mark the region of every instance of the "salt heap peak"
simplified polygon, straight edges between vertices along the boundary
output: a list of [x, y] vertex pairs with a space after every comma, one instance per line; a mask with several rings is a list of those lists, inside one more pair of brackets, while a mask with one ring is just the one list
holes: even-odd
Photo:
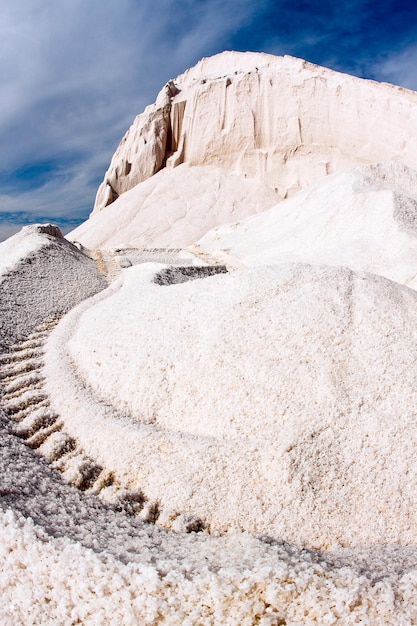
[[292, 195], [325, 175], [357, 163], [397, 159], [417, 169], [417, 148], [408, 131], [417, 124], [417, 95], [413, 92], [393, 86], [360, 79], [317, 66], [289, 56], [279, 57], [265, 54], [226, 52], [201, 61], [197, 65], [167, 84], [160, 93], [155, 104], [148, 107], [135, 121], [122, 140], [99, 189], [94, 210], [98, 211], [135, 186], [164, 168], [175, 167], [182, 163], [193, 165], [214, 165], [248, 178], [262, 180], [283, 198]]

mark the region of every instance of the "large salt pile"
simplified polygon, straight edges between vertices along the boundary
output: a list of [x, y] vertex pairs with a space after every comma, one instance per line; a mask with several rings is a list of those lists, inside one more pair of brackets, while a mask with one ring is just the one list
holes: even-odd
[[[417, 96], [414, 92], [352, 77], [290, 57], [276, 57], [268, 54], [227, 52], [201, 61], [197, 65], [167, 84], [161, 91], [156, 102], [138, 116], [120, 143], [98, 192], [91, 226], [89, 220], [70, 235], [88, 247], [111, 247], [115, 244], [146, 241], [147, 246], [176, 245], [178, 237], [190, 244], [218, 224], [243, 219], [249, 213], [269, 208], [281, 199], [293, 195], [329, 174], [353, 165], [383, 161], [397, 160], [417, 170], [417, 148], [410, 130], [417, 125]], [[180, 220], [182, 233], [171, 223]], [[189, 166], [176, 174], [174, 170], [183, 164]], [[249, 196], [248, 202], [240, 200], [243, 193]], [[163, 206], [162, 218], [157, 217]]]
[[[279, 540], [257, 538], [247, 534], [227, 534], [221, 537], [200, 533], [167, 532], [126, 513], [120, 500], [115, 506], [102, 506], [91, 488], [85, 493], [64, 484], [56, 470], [61, 462], [75, 460], [80, 450], [55, 448], [55, 462], [49, 465], [33, 450], [25, 446], [15, 432], [26, 419], [35, 422], [35, 411], [47, 411], [47, 397], [42, 382], [45, 372], [35, 373], [29, 369], [42, 359], [42, 340], [47, 332], [48, 323], [35, 328], [29, 314], [44, 316], [46, 320], [59, 314], [83, 297], [103, 286], [94, 266], [77, 251], [60, 240], [59, 233], [49, 227], [36, 227], [23, 231], [3, 248], [1, 275], [2, 303], [14, 297], [16, 302], [22, 302], [29, 280], [22, 280], [33, 265], [30, 278], [34, 299], [22, 307], [28, 316], [27, 333], [23, 338], [21, 327], [10, 318], [0, 356], [0, 380], [2, 395], [0, 407], [0, 596], [0, 622], [6, 626], [37, 624], [109, 623], [127, 624], [231, 624], [322, 623], [331, 620], [335, 623], [398, 623], [399, 616], [410, 622], [417, 614], [414, 600], [416, 557], [414, 549], [396, 547], [350, 551], [341, 549], [326, 553], [305, 551]], [[45, 246], [52, 246], [55, 255], [56, 243], [61, 255], [55, 260], [67, 282], [66, 298], [60, 306], [45, 295], [60, 287], [53, 266], [38, 264], [35, 259]], [[64, 389], [63, 398], [71, 402], [73, 414], [87, 415], [87, 431], [91, 426], [92, 406], [82, 401], [89, 392], [81, 387], [71, 399], [71, 388]], [[105, 302], [123, 283], [116, 284], [110, 290], [80, 304], [74, 311], [75, 319], [99, 300]], [[58, 415], [54, 431], [40, 430], [41, 440], [28, 439], [38, 450], [66, 426]], [[136, 274], [143, 274], [142, 283], [149, 286], [149, 269], [130, 268], [122, 280], [137, 282]], [[75, 329], [73, 315], [64, 318], [51, 339], [52, 343], [66, 327]], [[76, 274], [79, 285], [64, 274], [67, 262], [75, 273], [77, 262], [83, 269]], [[39, 395], [41, 408], [31, 412], [27, 391], [33, 396]], [[59, 386], [71, 382], [64, 363], [64, 379], [53, 376]], [[98, 425], [96, 436], [107, 426], [104, 418]], [[117, 421], [110, 440], [116, 441], [118, 426]], [[154, 289], [169, 290], [172, 286], [155, 285]], [[131, 430], [132, 424], [125, 421], [125, 428]], [[138, 507], [141, 500], [132, 500]]]
[[417, 538], [414, 520], [417, 492], [416, 248], [417, 154], [413, 130], [417, 116], [416, 93], [350, 77], [291, 58], [257, 54], [225, 53], [203, 61], [164, 87], [156, 102], [139, 115], [119, 147], [100, 188], [93, 216], [70, 236], [92, 250], [72, 246], [52, 227], [32, 227], [0, 245], [0, 622], [8, 626], [35, 624], [153, 624], [192, 625], [417, 624]]

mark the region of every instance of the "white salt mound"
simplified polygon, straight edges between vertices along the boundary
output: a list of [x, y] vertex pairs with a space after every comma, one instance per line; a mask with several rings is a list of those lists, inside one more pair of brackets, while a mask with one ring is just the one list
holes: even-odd
[[[415, 427], [417, 374], [414, 366], [417, 346], [417, 297], [414, 291], [383, 278], [339, 268], [293, 265], [245, 270], [186, 283], [163, 286], [151, 282], [156, 268], [144, 266], [125, 270], [123, 281], [67, 316], [67, 322], [53, 332], [47, 357], [48, 384], [55, 409], [64, 416], [66, 427], [92, 457], [116, 474], [122, 482], [143, 490], [146, 496], [167, 508], [198, 516], [214, 531], [239, 530], [266, 534], [318, 549], [337, 544], [356, 546], [368, 543], [416, 543], [417, 535], [413, 518], [417, 500], [417, 482], [414, 469], [417, 434]], [[65, 361], [66, 350], [75, 371], [71, 377]], [[80, 379], [85, 391], [78, 391]]]
[[249, 266], [293, 262], [346, 266], [354, 270], [367, 271], [380, 275], [417, 289], [417, 172], [397, 162], [385, 162], [360, 167], [331, 175], [306, 190], [260, 214], [238, 222], [220, 226], [206, 234], [198, 243], [202, 248], [223, 249]]
[[[342, 549], [324, 554], [300, 550], [281, 541], [264, 540], [245, 534], [218, 537], [205, 535], [169, 533], [101, 505], [98, 500], [63, 483], [55, 471], [11, 433], [0, 405], [0, 622], [6, 626], [26, 626], [30, 624], [123, 624], [127, 626], [139, 624], [229, 625], [286, 623], [294, 626], [301, 623], [342, 623], [383, 624], [413, 623], [417, 615], [415, 553], [409, 548], [364, 549], [351, 552]], [[9, 293], [18, 303], [27, 284], [19, 279], [20, 272], [26, 273], [26, 264], [20, 265], [21, 255], [16, 254], [17, 262], [6, 273], [6, 280], [0, 284], [2, 304]], [[81, 396], [67, 388], [65, 396], [75, 413], [87, 412], [87, 431], [94, 407], [78, 403]], [[34, 309], [25, 304], [27, 315], [43, 313], [47, 317], [55, 312], [54, 299], [34, 300]], [[49, 281], [50, 290], [56, 285], [56, 275], [50, 266], [41, 274], [32, 273], [31, 280], [39, 286]], [[64, 387], [71, 372], [65, 358], [63, 379], [57, 367], [54, 382]], [[69, 281], [67, 297], [77, 299], [83, 287]], [[19, 339], [19, 329], [11, 325], [8, 329], [10, 342]], [[105, 435], [105, 420], [101, 420], [95, 433]], [[87, 310], [92, 305], [87, 299], [78, 309]], [[104, 292], [94, 297], [95, 301], [108, 296]], [[61, 320], [71, 326], [72, 315]], [[32, 243], [28, 258], [33, 260]], [[60, 251], [65, 260], [67, 247]], [[16, 279], [7, 283], [10, 274]], [[89, 279], [87, 272], [80, 278]], [[117, 436], [117, 427], [111, 436]]]
[[225, 52], [199, 62], [196, 66], [168, 83], [161, 91], [155, 103], [138, 116], [120, 143], [97, 194], [95, 210], [99, 210], [129, 189], [145, 180], [164, 167], [175, 167], [181, 164], [220, 166], [241, 176], [263, 180], [283, 197], [307, 186], [324, 176], [352, 164], [397, 159], [412, 167], [417, 167], [417, 150], [408, 130], [416, 124], [417, 95], [411, 91], [342, 74], [289, 56], [277, 57], [269, 54]]

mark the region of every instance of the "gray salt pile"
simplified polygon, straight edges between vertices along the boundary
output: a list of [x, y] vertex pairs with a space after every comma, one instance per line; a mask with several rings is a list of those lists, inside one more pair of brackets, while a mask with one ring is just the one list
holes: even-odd
[[0, 244], [0, 287], [1, 291], [0, 310], [0, 346], [7, 346], [18, 338], [22, 338], [29, 334], [34, 328], [46, 319], [64, 314], [81, 301], [105, 287], [105, 280], [98, 274], [96, 263], [64, 238], [57, 227], [50, 225], [26, 226], [17, 234]]

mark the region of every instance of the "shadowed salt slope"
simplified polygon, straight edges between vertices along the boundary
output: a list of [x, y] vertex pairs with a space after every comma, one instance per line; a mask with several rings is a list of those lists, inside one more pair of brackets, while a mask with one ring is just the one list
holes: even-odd
[[417, 172], [400, 163], [384, 162], [344, 171], [330, 176], [304, 191], [257, 216], [218, 227], [205, 235], [198, 242], [203, 249], [223, 249], [249, 266], [291, 262], [347, 266], [354, 270], [366, 271], [381, 275], [417, 289]]
[[151, 282], [157, 267], [147, 266], [127, 269], [118, 284], [75, 309], [51, 334], [46, 357], [47, 388], [71, 435], [79, 440], [86, 452], [132, 488], [140, 487], [148, 498], [159, 501], [164, 509], [197, 515], [212, 531], [237, 530], [262, 533], [314, 548], [328, 548], [334, 544], [353, 546], [381, 543], [416, 544], [417, 536], [414, 521], [417, 494], [415, 450], [417, 445], [416, 405], [417, 293], [381, 277], [338, 268], [292, 265], [239, 271], [182, 284], [163, 286]]
[[86, 298], [104, 288], [106, 284], [98, 272], [95, 262], [77, 249], [65, 239], [57, 227], [50, 225], [34, 225], [25, 227], [18, 233], [0, 244], [0, 347], [5, 347], [20, 337], [24, 337], [43, 321], [55, 315], [61, 315]]

